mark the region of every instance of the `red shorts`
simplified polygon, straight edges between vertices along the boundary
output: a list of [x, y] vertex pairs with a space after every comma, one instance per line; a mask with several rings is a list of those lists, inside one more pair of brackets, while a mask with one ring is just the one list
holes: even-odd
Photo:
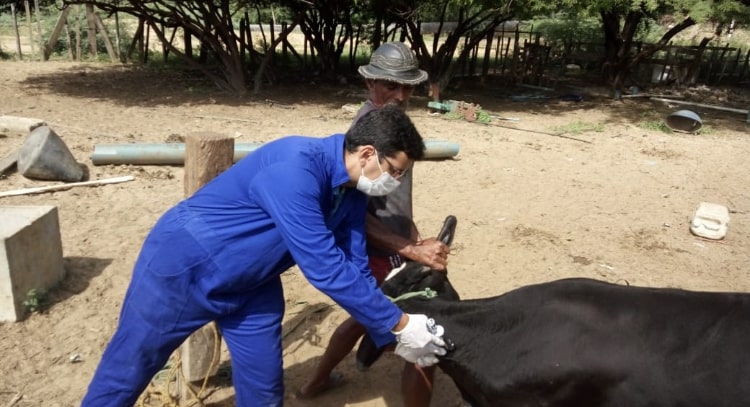
[[392, 269], [399, 267], [403, 262], [402, 258], [398, 255], [391, 256], [369, 256], [369, 266], [379, 287], [380, 286]]

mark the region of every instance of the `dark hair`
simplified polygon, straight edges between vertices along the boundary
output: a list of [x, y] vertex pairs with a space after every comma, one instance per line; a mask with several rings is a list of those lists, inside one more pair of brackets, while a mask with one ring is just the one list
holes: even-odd
[[382, 155], [390, 157], [394, 156], [397, 152], [402, 151], [412, 160], [421, 160], [424, 156], [425, 146], [421, 136], [410, 119], [402, 109], [394, 105], [389, 105], [370, 111], [362, 117], [347, 131], [345, 149], [351, 153], [361, 146], [372, 145]]

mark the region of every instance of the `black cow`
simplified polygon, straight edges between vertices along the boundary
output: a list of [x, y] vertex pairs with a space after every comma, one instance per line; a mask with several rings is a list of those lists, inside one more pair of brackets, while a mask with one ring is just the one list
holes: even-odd
[[[381, 286], [386, 295], [394, 297], [428, 288], [449, 295], [430, 298], [415, 296], [397, 302], [408, 313], [425, 313], [444, 326], [446, 335], [456, 347], [440, 360], [439, 367], [453, 380], [466, 402], [472, 406], [669, 407], [685, 406], [728, 407], [750, 406], [750, 294], [687, 291], [677, 289], [633, 287], [580, 278], [559, 280], [520, 288], [492, 298], [457, 301], [446, 274], [417, 263], [410, 263]], [[358, 362], [367, 367], [374, 361], [374, 346], [366, 337], [358, 351]]]

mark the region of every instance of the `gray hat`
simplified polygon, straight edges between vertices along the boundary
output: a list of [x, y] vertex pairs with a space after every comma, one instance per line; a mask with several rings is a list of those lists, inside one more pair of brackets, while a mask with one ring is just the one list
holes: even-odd
[[424, 81], [428, 78], [428, 74], [423, 70], [419, 69], [416, 57], [412, 51], [403, 42], [390, 42], [381, 45], [371, 55], [370, 63], [359, 67], [358, 71], [364, 78], [389, 81], [407, 85], [416, 85]]

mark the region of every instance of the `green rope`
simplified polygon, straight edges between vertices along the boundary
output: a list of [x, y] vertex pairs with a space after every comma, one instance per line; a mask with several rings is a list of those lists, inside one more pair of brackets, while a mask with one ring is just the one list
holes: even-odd
[[426, 290], [405, 293], [398, 297], [394, 298], [386, 296], [391, 302], [395, 303], [411, 298], [420, 296], [429, 299], [433, 298], [437, 296], [437, 292], [429, 288], [424, 289]]

